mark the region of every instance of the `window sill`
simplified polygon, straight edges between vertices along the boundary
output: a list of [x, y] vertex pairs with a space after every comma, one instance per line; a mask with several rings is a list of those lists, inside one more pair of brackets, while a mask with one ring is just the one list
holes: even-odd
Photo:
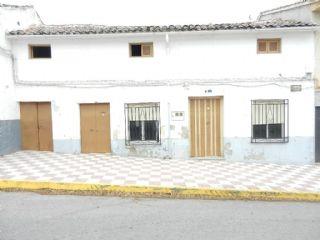
[[261, 55], [268, 55], [277, 54], [281, 54], [281, 52], [259, 52], [256, 54]]
[[143, 145], [161, 145], [161, 141], [126, 141], [126, 146], [127, 146], [136, 145], [134, 146]]
[[289, 138], [287, 136], [286, 138], [274, 139], [251, 139], [251, 143], [287, 143], [289, 142]]

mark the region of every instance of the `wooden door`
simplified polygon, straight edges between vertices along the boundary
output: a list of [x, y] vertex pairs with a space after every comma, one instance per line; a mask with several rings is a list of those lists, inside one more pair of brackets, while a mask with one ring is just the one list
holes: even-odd
[[221, 145], [221, 98], [189, 98], [190, 110], [190, 131], [191, 153], [191, 157], [218, 157], [222, 156]]
[[51, 104], [49, 103], [37, 103], [38, 107], [38, 119], [39, 139], [39, 150], [42, 151], [52, 151], [53, 147], [52, 134], [52, 123], [51, 108]]
[[109, 104], [95, 104], [95, 108], [96, 126], [96, 152], [111, 152], [110, 141], [110, 115]]
[[110, 109], [109, 104], [105, 103], [101, 104], [81, 104], [80, 107], [81, 129], [81, 147], [83, 153], [88, 153], [92, 152], [97, 153], [107, 153], [111, 152], [110, 139]]
[[32, 150], [51, 151], [53, 150], [52, 131], [51, 108], [51, 104], [47, 102], [40, 103], [34, 102], [29, 102], [25, 103], [20, 103], [20, 118], [21, 128], [22, 150]]
[[37, 121], [38, 116], [37, 103], [20, 103], [20, 117], [21, 133], [21, 137], [22, 149], [25, 150], [39, 150], [39, 138], [38, 119]]

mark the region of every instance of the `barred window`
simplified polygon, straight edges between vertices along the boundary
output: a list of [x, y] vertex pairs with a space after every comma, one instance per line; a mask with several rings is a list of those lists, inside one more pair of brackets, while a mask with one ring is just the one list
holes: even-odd
[[133, 143], [152, 144], [160, 144], [160, 103], [138, 103], [136, 104], [125, 104], [126, 129], [126, 145], [129, 145]]
[[288, 142], [289, 137], [288, 134], [288, 100], [252, 100], [252, 136], [251, 138], [252, 142]]

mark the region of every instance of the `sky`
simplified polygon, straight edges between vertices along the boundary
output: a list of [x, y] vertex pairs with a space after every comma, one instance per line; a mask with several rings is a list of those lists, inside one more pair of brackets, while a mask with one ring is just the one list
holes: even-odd
[[200, 0], [106, 0], [13, 0], [0, 0], [1, 3], [24, 5], [33, 5], [43, 20], [45, 24], [73, 24], [82, 23], [116, 25], [150, 25], [173, 24], [192, 24], [223, 23], [246, 21], [250, 19], [255, 20], [261, 10], [262, 11], [298, 1], [296, 0]]

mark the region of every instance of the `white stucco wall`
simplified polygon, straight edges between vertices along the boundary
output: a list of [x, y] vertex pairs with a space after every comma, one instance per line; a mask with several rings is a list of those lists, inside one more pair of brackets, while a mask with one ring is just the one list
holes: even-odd
[[11, 6], [13, 7], [8, 6], [4, 7], [0, 7], [0, 72], [1, 76], [0, 83], [0, 120], [10, 120], [19, 118], [19, 112], [18, 105], [15, 100], [14, 93], [11, 56], [10, 55], [11, 46], [9, 42], [5, 37], [5, 32], [12, 30], [24, 28], [32, 24], [39, 24], [41, 21], [35, 10], [31, 7], [27, 6], [23, 7]]
[[[303, 85], [303, 91], [299, 92], [290, 92], [290, 83], [286, 82], [280, 87], [271, 85], [267, 86], [248, 87], [228, 86], [221, 84], [209, 86], [193, 86], [185, 87], [181, 86], [169, 87], [125, 87], [107, 88], [75, 89], [48, 87], [17, 87], [18, 101], [55, 101], [52, 107], [53, 113], [53, 121], [56, 126], [54, 133], [54, 138], [61, 139], [67, 139], [69, 138], [80, 139], [80, 117], [78, 103], [111, 102], [111, 116], [113, 119], [111, 125], [119, 138], [124, 138], [124, 103], [153, 102], [161, 102], [161, 119], [164, 126], [167, 124], [168, 114], [166, 110], [169, 102], [171, 111], [183, 111], [187, 113], [184, 121], [178, 121], [177, 124], [181, 124], [185, 127], [188, 127], [188, 96], [224, 96], [224, 137], [251, 137], [251, 100], [258, 99], [289, 99], [290, 109], [290, 127], [289, 131], [291, 136], [308, 136], [312, 137], [314, 133], [313, 118], [314, 106], [308, 103], [313, 103], [313, 86], [312, 82], [295, 82]], [[171, 136], [177, 139], [180, 135], [174, 130]], [[206, 89], [211, 89], [213, 93], [205, 93]], [[166, 137], [165, 131], [163, 136]]]
[[[173, 34], [169, 34], [169, 43], [166, 43], [165, 34], [142, 34], [138, 36], [124, 35], [93, 38], [59, 38], [41, 37], [13, 39], [13, 50], [16, 57], [19, 71], [19, 79], [25, 81], [67, 81], [108, 80], [136, 80], [140, 81], [149, 80], [211, 78], [241, 78], [276, 77], [280, 74], [285, 77], [296, 76], [303, 76], [307, 72], [313, 72], [314, 63], [313, 32], [298, 32], [241, 33]], [[260, 38], [282, 38], [282, 54], [257, 54], [257, 45], [256, 40]], [[129, 42], [149, 42], [154, 42], [154, 58], [129, 58]], [[52, 59], [28, 59], [28, 44], [51, 44], [52, 50]]]
[[[40, 37], [12, 39], [13, 51], [17, 60], [19, 85], [16, 90], [16, 101], [52, 101], [52, 107], [54, 150], [61, 152], [80, 152], [80, 124], [79, 103], [110, 102], [112, 153], [122, 155], [135, 154], [148, 156], [189, 158], [189, 121], [188, 96], [223, 96], [223, 134], [224, 158], [228, 160], [256, 160], [283, 163], [312, 163], [314, 158], [314, 82], [304, 77], [308, 71], [312, 73], [314, 66], [314, 36], [312, 32], [250, 32], [244, 33], [176, 34], [170, 34], [168, 43], [165, 34], [155, 35], [150, 34], [110, 36], [95, 38], [70, 38]], [[265, 144], [250, 144], [251, 130], [251, 103], [252, 99], [289, 99], [289, 143]], [[161, 114], [161, 136], [162, 144], [158, 146], [124, 147], [125, 130], [124, 103], [160, 102]], [[282, 38], [282, 53], [261, 55], [256, 53], [256, 39], [269, 38]], [[154, 42], [154, 58], [130, 58], [128, 43], [133, 42], [145, 42]], [[28, 44], [52, 44], [52, 59], [28, 59]], [[171, 111], [183, 111], [185, 115], [184, 121], [171, 121]], [[302, 92], [290, 92], [291, 84], [302, 85]], [[55, 86], [28, 86], [28, 82], [37, 85], [50, 83]], [[158, 86], [142, 86], [152, 82]], [[84, 88], [83, 81], [92, 82]], [[131, 86], [129, 80], [135, 81], [136, 86]], [[73, 82], [72, 87], [65, 85]], [[211, 90], [210, 94], [205, 90]]]
[[[259, 20], [268, 20], [280, 18], [283, 19], [292, 19], [299, 20], [305, 22], [312, 22], [320, 25], [320, 11], [313, 11], [313, 7], [319, 5], [319, 1], [314, 1], [314, 3], [310, 3], [313, 1], [309, 1], [309, 2], [298, 4], [294, 7], [290, 7], [282, 9], [267, 12], [263, 13], [259, 16]], [[320, 46], [320, 34], [318, 30], [315, 36], [315, 46], [316, 44], [315, 53], [315, 60], [314, 77], [316, 82], [315, 103], [316, 106], [320, 106], [320, 50], [319, 52]]]
[[[151, 87], [120, 87], [104, 88], [76, 89], [49, 87], [17, 87], [18, 101], [52, 101], [53, 135], [55, 146], [55, 151], [62, 152], [80, 152], [80, 122], [79, 103], [110, 102], [112, 152], [115, 154], [126, 155], [136, 153], [147, 156], [167, 156], [181, 158], [189, 158], [189, 120], [188, 97], [193, 96], [223, 96], [223, 140], [225, 159], [230, 160], [259, 160], [268, 162], [287, 163], [313, 163], [314, 107], [313, 82], [294, 82], [303, 86], [302, 92], [290, 92], [290, 82], [284, 82], [281, 87], [272, 85], [254, 87], [234, 86], [228, 86], [221, 84], [209, 86], [179, 86], [169, 87], [165, 86]], [[250, 143], [251, 131], [251, 101], [255, 99], [289, 99], [289, 143], [263, 144], [256, 144]], [[125, 132], [124, 103], [160, 102], [161, 114], [161, 146], [150, 146], [143, 148], [124, 148]], [[170, 116], [172, 111], [183, 111], [185, 116], [183, 121], [173, 121]], [[213, 92], [208, 94], [204, 91], [209, 89]]]

